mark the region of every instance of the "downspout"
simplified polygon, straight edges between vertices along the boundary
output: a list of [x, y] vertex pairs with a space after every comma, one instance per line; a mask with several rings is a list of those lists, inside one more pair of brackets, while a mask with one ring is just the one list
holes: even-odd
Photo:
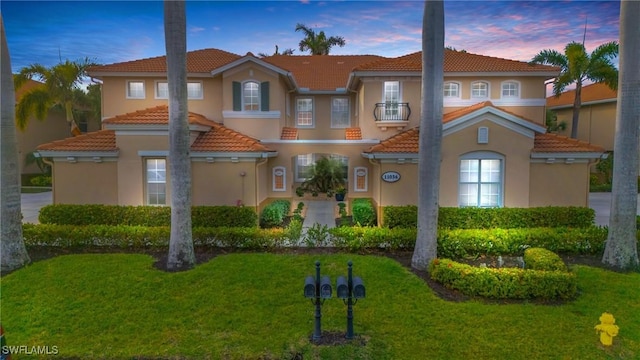
[[34, 152], [34, 155], [37, 154], [37, 157], [40, 157], [44, 163], [50, 166], [52, 174], [51, 173], [52, 183], [52, 203], [54, 204], [56, 203], [55, 198], [56, 191], [54, 191], [55, 185], [55, 170], [54, 166], [53, 161], [51, 161], [47, 158], [43, 157], [42, 158], [38, 152]]
[[103, 82], [96, 81], [95, 77], [90, 77], [90, 81], [95, 84], [99, 84], [100, 86], [101, 104], [100, 115], [100, 129], [103, 130], [102, 122], [103, 120], [104, 108], [105, 104], [104, 99]]
[[255, 175], [254, 180], [255, 193], [254, 197], [255, 197], [254, 201], [255, 205], [256, 213], [259, 214], [259, 176], [258, 167], [261, 165], [265, 164], [268, 160], [265, 153], [264, 155], [263, 153], [263, 158], [255, 163], [255, 171], [254, 169]]
[[[377, 209], [378, 227], [381, 227], [382, 221], [383, 220], [382, 215], [382, 184], [378, 178], [378, 200]], [[379, 161], [372, 157], [373, 158], [369, 158], [369, 163], [373, 165], [375, 169], [375, 167], [381, 167], [381, 163]]]

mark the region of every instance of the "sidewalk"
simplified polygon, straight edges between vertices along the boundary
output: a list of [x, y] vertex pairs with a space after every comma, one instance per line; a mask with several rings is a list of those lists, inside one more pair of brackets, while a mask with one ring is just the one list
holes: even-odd
[[305, 218], [303, 224], [303, 229], [307, 229], [311, 227], [315, 224], [326, 225], [328, 229], [336, 226], [334, 213], [337, 202], [329, 200], [306, 200], [305, 204], [307, 208]]

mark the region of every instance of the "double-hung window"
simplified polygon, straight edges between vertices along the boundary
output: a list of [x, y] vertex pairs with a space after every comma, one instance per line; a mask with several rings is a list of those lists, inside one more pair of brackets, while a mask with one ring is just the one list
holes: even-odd
[[520, 96], [520, 90], [519, 83], [515, 81], [507, 81], [502, 83], [502, 89], [501, 95], [502, 93], [502, 98], [519, 98]]
[[145, 97], [145, 85], [144, 81], [127, 81], [126, 96], [126, 98], [131, 99], [144, 99]]
[[471, 85], [471, 97], [474, 98], [488, 98], [489, 96], [488, 87], [488, 83], [483, 81], [479, 81], [477, 82], [473, 82]]
[[443, 94], [445, 98], [459, 98], [460, 96], [460, 86], [458, 83], [452, 82], [448, 82], [444, 83], [444, 94]]
[[503, 165], [504, 159], [500, 156], [496, 154], [476, 153], [464, 156], [460, 161], [459, 186], [459, 206], [465, 206], [488, 207], [498, 207], [503, 206]]
[[349, 111], [349, 98], [343, 97], [333, 97], [332, 100], [332, 107], [331, 128], [346, 128], [350, 126]]
[[166, 205], [166, 159], [145, 159], [146, 171], [146, 199], [148, 205]]
[[298, 127], [313, 127], [314, 124], [313, 119], [313, 98], [296, 98], [296, 123]]
[[243, 111], [260, 111], [260, 84], [255, 81], [248, 81], [243, 84], [242, 98], [243, 102]]

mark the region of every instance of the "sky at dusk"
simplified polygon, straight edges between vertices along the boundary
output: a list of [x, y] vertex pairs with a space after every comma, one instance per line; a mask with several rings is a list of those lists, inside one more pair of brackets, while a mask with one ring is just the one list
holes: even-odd
[[[303, 35], [294, 31], [297, 23], [302, 23], [329, 36], [337, 35], [345, 37], [346, 47], [332, 49], [332, 54], [374, 54], [389, 57], [399, 56], [421, 50], [421, 29], [424, 3], [420, 1], [187, 1], [187, 50], [217, 48], [242, 55], [248, 52], [273, 54], [276, 43], [281, 49], [294, 48], [299, 55], [298, 44]], [[14, 72], [34, 62], [49, 66], [66, 59], [74, 60], [87, 57], [104, 64], [164, 55], [163, 4], [159, 1], [21, 1], [4, 0], [0, 3]], [[619, 1], [551, 1], [445, 1], [445, 44], [468, 52], [517, 60], [528, 61], [540, 50], [550, 48], [561, 51], [569, 41], [582, 41], [585, 22], [587, 18], [586, 48], [589, 52], [604, 42], [618, 40], [619, 20]]]

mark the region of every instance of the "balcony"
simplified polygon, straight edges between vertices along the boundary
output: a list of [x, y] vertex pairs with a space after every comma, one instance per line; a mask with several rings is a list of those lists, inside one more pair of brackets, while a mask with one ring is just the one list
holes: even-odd
[[397, 130], [401, 130], [408, 125], [411, 112], [411, 110], [408, 103], [375, 103], [374, 116], [377, 125], [380, 130], [385, 131], [389, 128], [394, 128]]

